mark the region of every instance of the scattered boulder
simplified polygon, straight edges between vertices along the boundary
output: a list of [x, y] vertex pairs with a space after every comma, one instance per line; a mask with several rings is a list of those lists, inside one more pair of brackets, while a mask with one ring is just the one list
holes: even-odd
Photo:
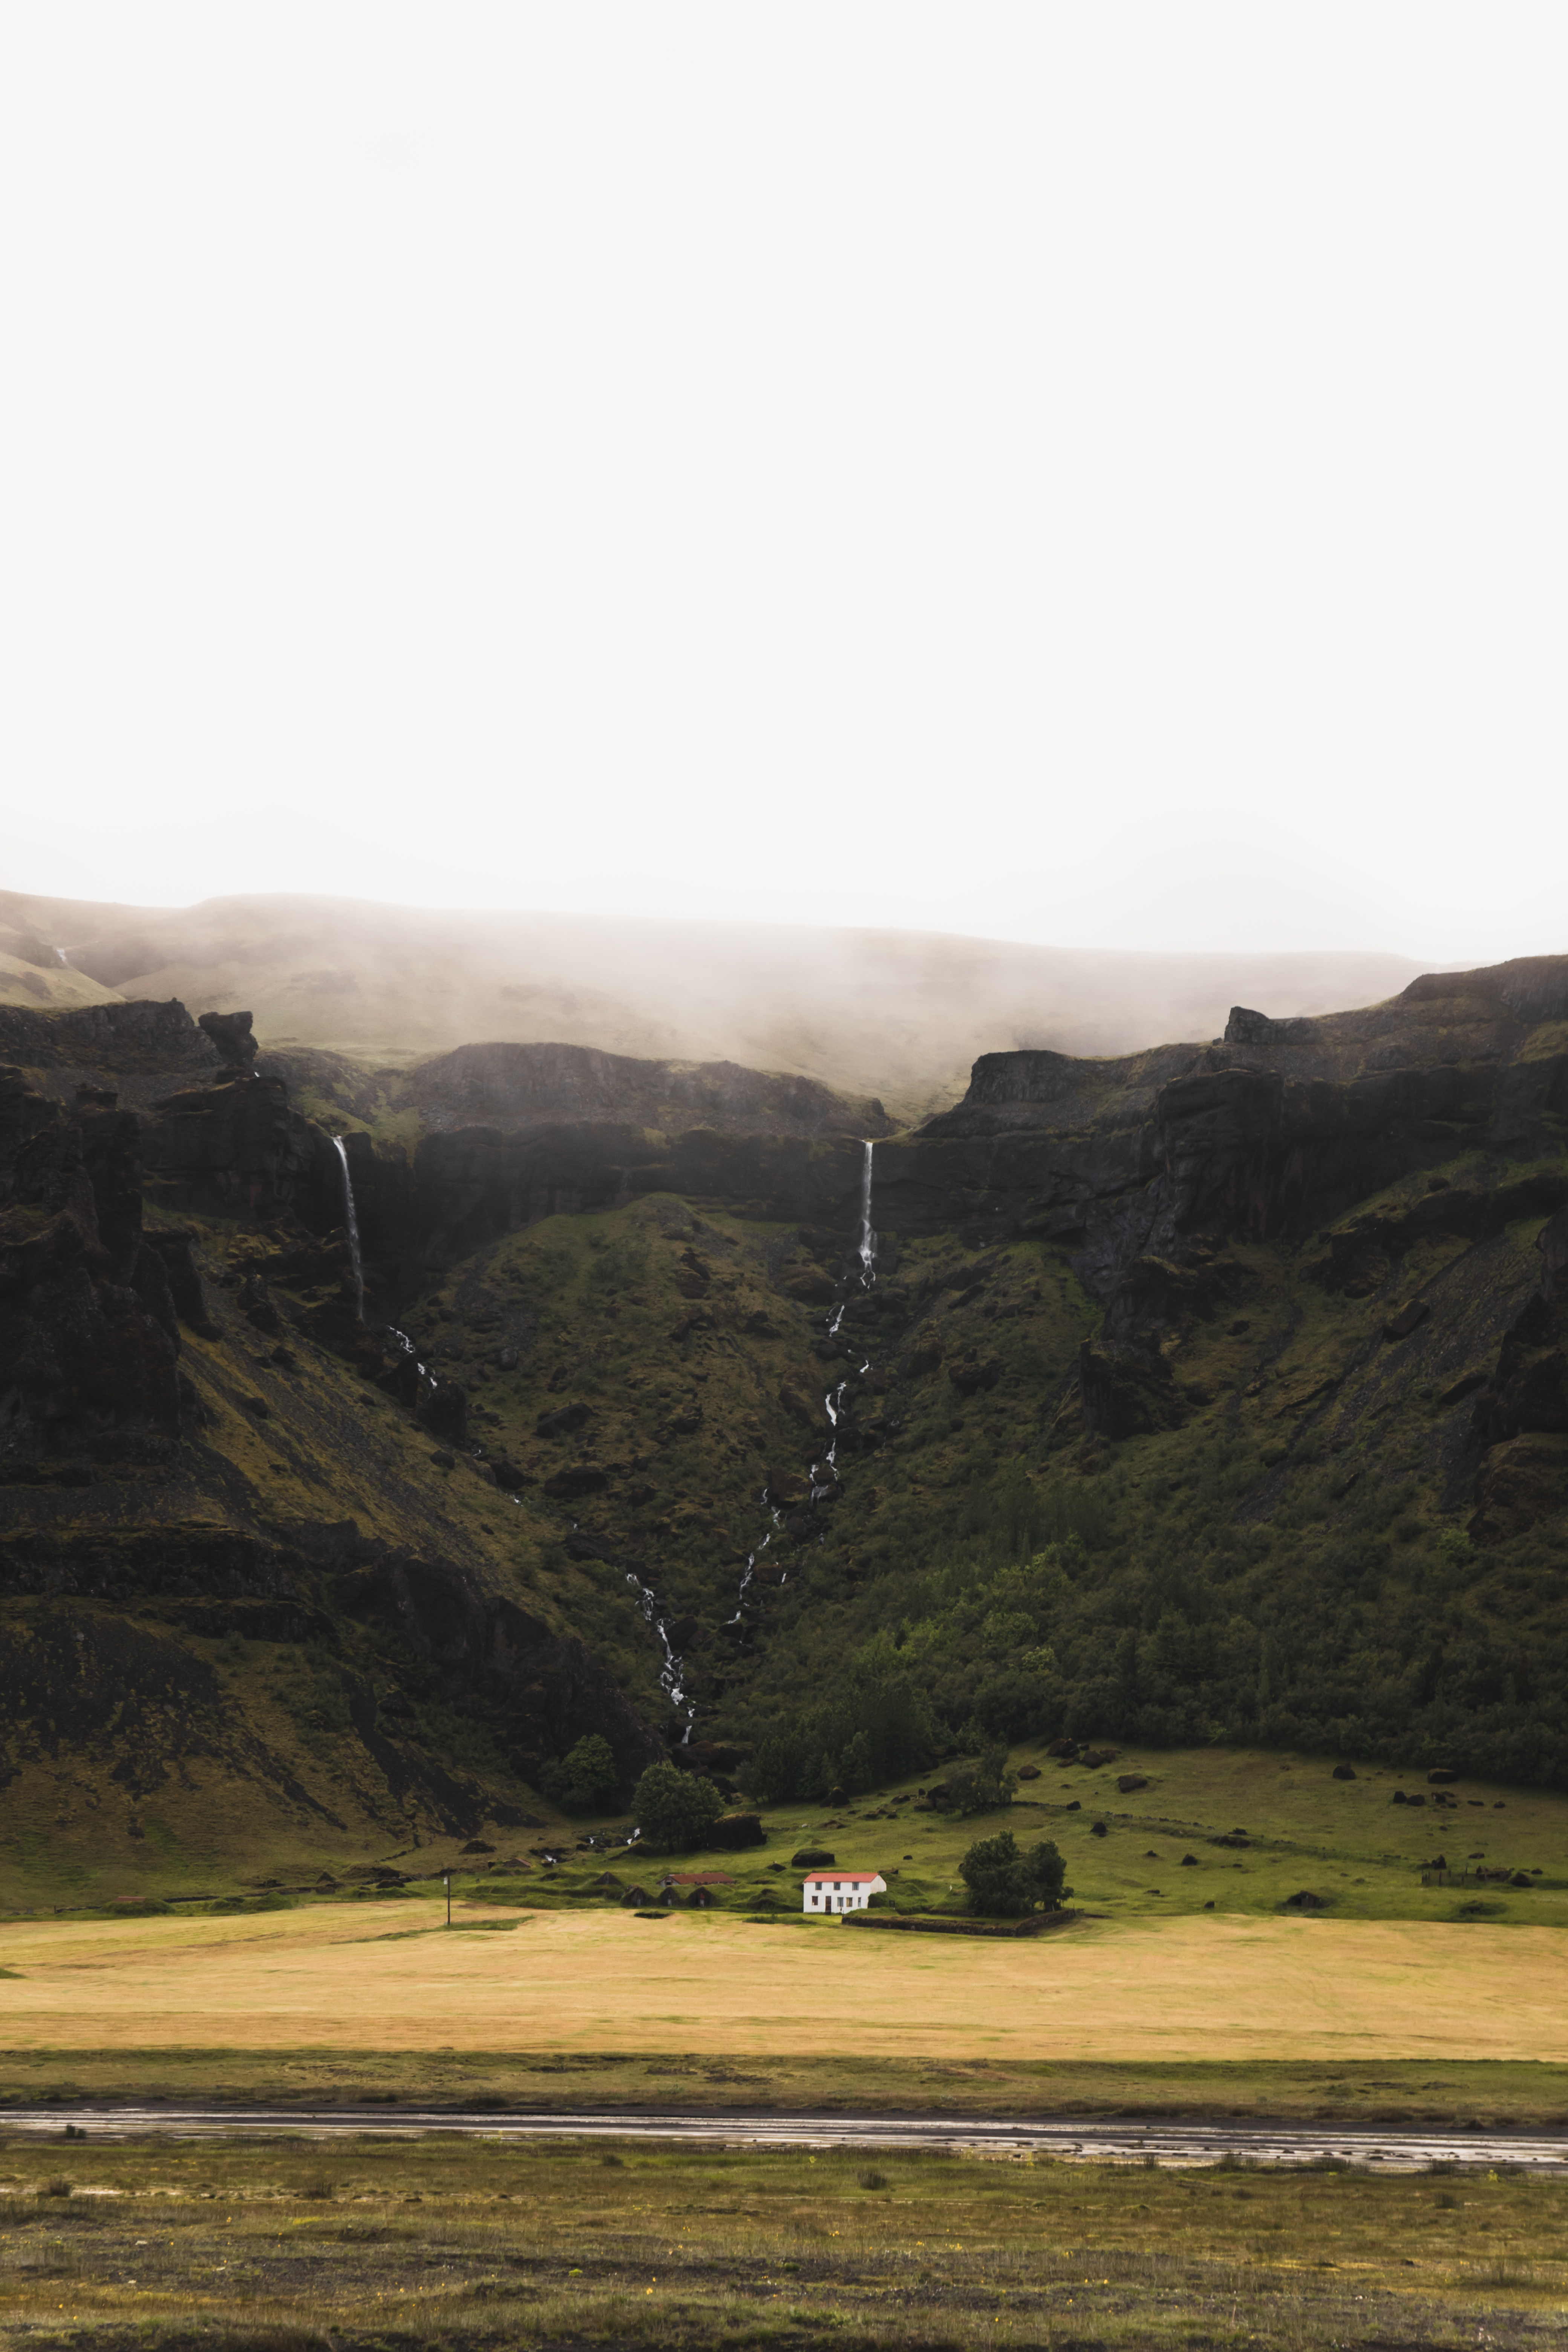
[[1333, 1768], [1331, 1777], [1337, 1780], [1346, 1781], [1354, 1780], [1358, 1777], [1355, 1769], [1346, 1764], [1339, 1764]]
[[1413, 1333], [1428, 1316], [1430, 1309], [1425, 1301], [1417, 1299], [1407, 1303], [1385, 1319], [1383, 1328], [1384, 1340], [1394, 1341], [1402, 1339]]
[[574, 1433], [583, 1427], [591, 1417], [591, 1409], [586, 1403], [576, 1402], [542, 1415], [536, 1423], [536, 1434], [544, 1438], [553, 1438]]
[[467, 1843], [461, 1850], [464, 1854], [492, 1854], [496, 1850], [492, 1844], [479, 1839], [473, 1839]]
[[818, 1270], [807, 1268], [787, 1276], [781, 1286], [787, 1297], [800, 1303], [823, 1306], [831, 1305], [836, 1296], [836, 1286], [827, 1275]]
[[456, 1382], [443, 1381], [440, 1385], [421, 1395], [416, 1408], [416, 1419], [429, 1435], [444, 1441], [450, 1445], [467, 1446], [468, 1442], [468, 1400], [466, 1390]]
[[1087, 1769], [1098, 1769], [1117, 1760], [1118, 1751], [1111, 1748], [1087, 1748], [1082, 1751], [1080, 1760]]
[[1025, 1764], [1017, 1767], [1016, 1777], [1020, 1781], [1032, 1781], [1041, 1777], [1039, 1768], [1032, 1764]]
[[1149, 1787], [1149, 1782], [1145, 1776], [1135, 1774], [1124, 1774], [1118, 1777], [1117, 1785], [1120, 1793], [1131, 1793]]
[[575, 1465], [554, 1474], [543, 1483], [543, 1494], [555, 1500], [574, 1500], [606, 1490], [610, 1483], [608, 1475], [604, 1470], [592, 1465]]
[[1300, 1911], [1314, 1911], [1326, 1908], [1330, 1899], [1310, 1890], [1301, 1889], [1286, 1898], [1281, 1907]]
[[1458, 1775], [1455, 1769], [1447, 1768], [1435, 1768], [1428, 1771], [1427, 1778], [1428, 1785], [1439, 1785], [1451, 1783], [1457, 1780]]
[[795, 1852], [791, 1858], [791, 1867], [805, 1870], [836, 1867], [836, 1855], [826, 1849], [806, 1847]]
[[1090, 1834], [1098, 1838], [1103, 1838], [1109, 1834], [1108, 1825], [1103, 1822], [1095, 1822], [1090, 1826]]
[[1529, 1888], [1532, 1883], [1530, 1874], [1523, 1871], [1515, 1871], [1508, 1882], [1514, 1887]]
[[1407, 1804], [1409, 1801], [1404, 1790], [1396, 1789], [1393, 1793], [1390, 1801], [1392, 1804], [1403, 1806]]
[[704, 1842], [710, 1847], [731, 1850], [762, 1845], [766, 1842], [765, 1832], [758, 1814], [747, 1811], [735, 1811], [720, 1816], [707, 1830]]
[[1184, 1855], [1181, 1859], [1180, 1867], [1198, 1866], [1198, 1858], [1189, 1853]]
[[1077, 1742], [1064, 1737], [1052, 1741], [1045, 1751], [1049, 1757], [1068, 1759], [1076, 1758], [1078, 1754]]

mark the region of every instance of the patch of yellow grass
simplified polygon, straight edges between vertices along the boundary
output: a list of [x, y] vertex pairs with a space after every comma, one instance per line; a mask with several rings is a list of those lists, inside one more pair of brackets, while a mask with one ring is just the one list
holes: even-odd
[[767, 1929], [720, 1916], [643, 1921], [618, 1912], [522, 1914], [516, 1933], [400, 1936], [426, 1906], [376, 1913], [348, 1903], [241, 1919], [30, 1923], [0, 1927], [0, 1964], [21, 1972], [0, 1984], [0, 2042], [16, 2051], [204, 2047], [426, 2052], [458, 2046], [525, 2051], [904, 2055], [1120, 2061], [1214, 2059], [1568, 2059], [1568, 1934], [1561, 1929], [1211, 1916], [1084, 1924], [1037, 1942], [881, 1935], [829, 1925]]

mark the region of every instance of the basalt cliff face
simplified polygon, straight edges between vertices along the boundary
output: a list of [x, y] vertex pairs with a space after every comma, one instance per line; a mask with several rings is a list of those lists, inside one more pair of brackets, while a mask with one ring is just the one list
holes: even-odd
[[1568, 1505], [1568, 957], [1426, 978], [1366, 1012], [1289, 1021], [1234, 1010], [1223, 1039], [1096, 1061], [1031, 1050], [983, 1056], [958, 1107], [898, 1135], [874, 1101], [732, 1066], [645, 1062], [576, 1047], [479, 1047], [381, 1072], [331, 1055], [258, 1055], [247, 1017], [147, 1003], [0, 1011], [0, 1624], [11, 1818], [57, 1820], [82, 1873], [111, 1812], [118, 1867], [143, 1869], [150, 1822], [171, 1850], [342, 1854], [547, 1817], [546, 1769], [588, 1730], [608, 1739], [624, 1783], [673, 1744], [689, 1763], [761, 1754], [784, 1793], [979, 1736], [1235, 1737], [1471, 1760], [1536, 1778], [1568, 1778], [1561, 1557]]
[[1046, 1052], [989, 1055], [977, 1063], [964, 1100], [881, 1155], [878, 1211], [910, 1233], [966, 1224], [976, 1237], [1017, 1233], [1074, 1246], [1077, 1270], [1093, 1292], [1107, 1297], [1132, 1255], [1205, 1234], [1297, 1242], [1391, 1183], [1472, 1150], [1501, 1163], [1556, 1155], [1568, 1130], [1568, 959], [1533, 959], [1471, 973], [1424, 977], [1386, 1005], [1324, 1018], [1278, 1021], [1236, 1007], [1222, 1040], [1093, 1063]]
[[[1567, 1504], [1568, 1371], [1563, 1254], [1568, 1174], [1568, 958], [1535, 958], [1472, 972], [1423, 976], [1389, 1003], [1344, 1015], [1279, 1021], [1236, 1007], [1222, 1040], [1094, 1064], [1038, 1053], [984, 1056], [963, 1103], [880, 1152], [876, 1213], [907, 1233], [960, 1231], [970, 1243], [1033, 1238], [1061, 1251], [1105, 1319], [1079, 1350], [1078, 1409], [1090, 1435], [1114, 1441], [1183, 1423], [1211, 1399], [1182, 1378], [1184, 1342], [1241, 1295], [1237, 1245], [1275, 1245], [1327, 1297], [1388, 1306], [1359, 1387], [1329, 1381], [1306, 1423], [1350, 1429], [1388, 1386], [1379, 1350], [1394, 1341], [1405, 1384], [1434, 1383], [1451, 1409], [1442, 1444], [1445, 1499], [1476, 1498], [1471, 1532], [1481, 1542]], [[1504, 1238], [1531, 1242], [1532, 1257], [1516, 1264]]]

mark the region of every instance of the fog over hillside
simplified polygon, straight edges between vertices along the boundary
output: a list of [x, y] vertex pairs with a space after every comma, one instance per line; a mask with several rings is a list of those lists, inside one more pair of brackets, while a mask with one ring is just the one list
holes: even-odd
[[1425, 967], [1406, 958], [1380, 953], [1203, 954], [1057, 949], [936, 933], [782, 927], [510, 912], [447, 912], [306, 896], [230, 897], [176, 910], [0, 894], [0, 1003], [179, 997], [195, 1011], [249, 1009], [264, 1045], [321, 1046], [377, 1061], [395, 1061], [481, 1042], [555, 1042], [677, 1060], [730, 1060], [880, 1097], [891, 1113], [910, 1120], [956, 1100], [979, 1054], [1034, 1045], [1093, 1055], [1219, 1035], [1236, 1002], [1277, 1017], [1352, 1009], [1394, 994]]

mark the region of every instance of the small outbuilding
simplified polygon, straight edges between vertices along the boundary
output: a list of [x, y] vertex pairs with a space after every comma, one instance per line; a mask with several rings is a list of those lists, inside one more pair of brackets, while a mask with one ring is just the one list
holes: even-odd
[[808, 1914], [843, 1916], [868, 1907], [871, 1895], [887, 1892], [887, 1881], [877, 1872], [855, 1872], [835, 1869], [806, 1874], [803, 1888], [803, 1910]]

